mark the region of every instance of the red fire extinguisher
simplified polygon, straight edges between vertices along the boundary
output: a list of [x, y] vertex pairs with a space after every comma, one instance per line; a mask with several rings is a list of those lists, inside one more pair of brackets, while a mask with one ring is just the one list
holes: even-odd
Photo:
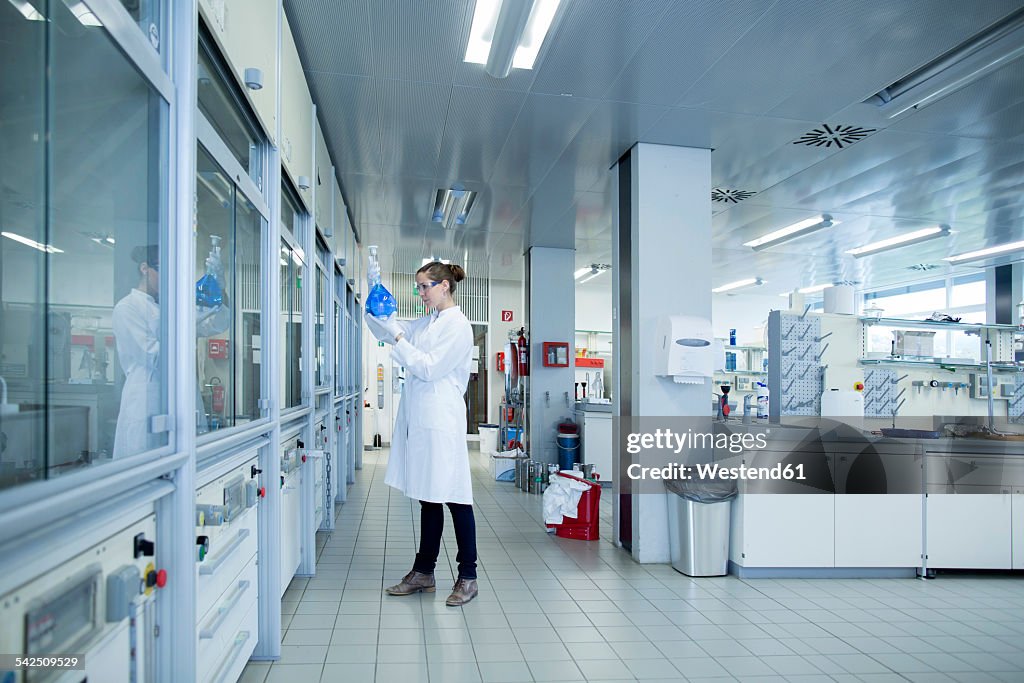
[[212, 402], [211, 409], [213, 413], [222, 413], [224, 409], [225, 388], [219, 378], [215, 377], [211, 379]]
[[521, 376], [529, 376], [528, 359], [528, 343], [525, 334], [525, 328], [521, 328], [519, 332], [517, 343], [519, 359], [519, 372]]

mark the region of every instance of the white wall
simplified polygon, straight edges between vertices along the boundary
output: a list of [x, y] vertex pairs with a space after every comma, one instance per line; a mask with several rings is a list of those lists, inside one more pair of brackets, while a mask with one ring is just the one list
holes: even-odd
[[601, 278], [608, 278], [607, 285], [597, 286], [587, 284], [576, 286], [575, 291], [575, 329], [581, 330], [612, 332], [612, 297], [611, 276], [602, 274]]
[[[522, 280], [507, 280], [491, 279], [490, 284], [490, 295], [488, 316], [490, 322], [487, 337], [487, 357], [481, 361], [487, 363], [488, 373], [488, 398], [487, 421], [495, 424], [499, 423], [499, 405], [504, 397], [504, 374], [496, 370], [496, 354], [502, 351], [509, 331], [513, 329], [517, 330], [526, 324], [523, 285]], [[512, 323], [502, 323], [501, 318], [501, 310], [512, 310], [513, 318]]]
[[719, 294], [712, 294], [712, 318], [714, 335], [718, 338], [728, 339], [730, 329], [737, 329], [737, 345], [766, 345], [764, 333], [770, 309], [788, 309], [788, 299], [780, 296], [749, 293], [740, 293], [735, 295]]

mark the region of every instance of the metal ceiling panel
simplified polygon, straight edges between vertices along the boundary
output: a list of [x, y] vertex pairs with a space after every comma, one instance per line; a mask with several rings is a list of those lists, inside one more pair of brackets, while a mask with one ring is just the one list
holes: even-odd
[[526, 98], [526, 93], [520, 92], [454, 86], [451, 94], [437, 168], [438, 175], [458, 178], [462, 182], [483, 182], [493, 174], [498, 158]]
[[677, 106], [699, 106], [703, 108], [744, 113], [762, 114], [770, 111], [794, 93], [802, 91], [807, 83], [823, 76], [825, 68], [833, 64], [837, 41], [821, 34], [826, 27], [835, 27], [851, 40], [863, 29], [864, 23], [878, 12], [879, 4], [873, 0], [839, 0], [822, 2], [812, 1], [778, 2], [758, 20], [677, 102]]
[[514, 126], [507, 139], [490, 181], [501, 184], [534, 187], [541, 181], [597, 105], [597, 101], [572, 97], [531, 94], [527, 98]]
[[375, 75], [386, 78], [451, 85], [458, 64], [464, 56], [473, 3], [468, 0], [433, 0], [429, 2], [409, 2], [401, 0], [368, 0], [371, 34], [376, 58]]
[[384, 195], [385, 181], [380, 175], [347, 174], [341, 179], [346, 192], [347, 204], [351, 212], [354, 222], [359, 226], [361, 236], [366, 237], [362, 226], [371, 224], [386, 225], [392, 225], [387, 219], [387, 207]]
[[435, 175], [442, 134], [449, 105], [451, 86], [392, 80], [379, 80], [381, 151], [384, 174], [431, 178]]
[[583, 2], [565, 2], [563, 16], [545, 42], [531, 91], [555, 95], [568, 94], [578, 97], [595, 98], [603, 95], [657, 24], [672, 0], [587, 0]]
[[[948, 47], [962, 42], [1015, 9], [1016, 2], [1002, 1], [966, 4], [958, 0], [917, 0], [909, 2], [880, 4], [867, 3], [871, 7], [844, 30], [856, 32], [857, 40], [825, 41], [829, 48], [823, 60], [814, 64], [817, 68], [808, 73], [798, 88], [788, 91], [786, 97], [769, 112], [784, 117], [808, 117], [824, 119], [851, 104], [863, 100], [942, 54]], [[845, 21], [843, 16], [833, 16], [837, 23]]]
[[[325, 137], [331, 149], [331, 155], [341, 173], [357, 173], [380, 174], [382, 170], [379, 104], [374, 81], [366, 77], [307, 72], [311, 93], [317, 106]], [[343, 183], [347, 197], [349, 188]]]
[[776, 0], [735, 0], [731, 2], [690, 3], [672, 2], [653, 32], [604, 94], [605, 99], [639, 103], [670, 105], [675, 103], [758, 19]]
[[366, 0], [284, 0], [284, 5], [304, 70], [368, 76], [373, 74], [375, 59], [372, 49], [369, 13]]

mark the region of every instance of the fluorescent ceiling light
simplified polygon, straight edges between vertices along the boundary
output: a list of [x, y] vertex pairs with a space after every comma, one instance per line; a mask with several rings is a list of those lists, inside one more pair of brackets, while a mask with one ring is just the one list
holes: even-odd
[[46, 253], [64, 253], [62, 250], [51, 245], [41, 243], [25, 237], [16, 233], [8, 232], [0, 232], [2, 236], [25, 245]]
[[826, 214], [801, 221], [748, 242], [743, 245], [759, 250], [780, 244], [815, 231], [837, 225], [840, 221], [834, 221], [831, 216]]
[[574, 275], [574, 279], [578, 280], [585, 275], [592, 272], [592, 267], [588, 266], [575, 271]]
[[722, 293], [750, 286], [760, 286], [765, 282], [759, 277], [755, 278], [750, 278], [737, 281], [720, 286], [711, 290], [714, 293]]
[[35, 21], [45, 21], [46, 17], [37, 10], [31, 3], [26, 0], [9, 0], [16, 10], [20, 12], [25, 19]]
[[1024, 55], [1024, 11], [1017, 11], [1011, 16], [889, 86], [867, 101], [877, 105], [880, 111], [889, 118], [894, 118], [912, 109], [920, 109], [958, 91], [994, 71], [1003, 67]]
[[872, 255], [879, 252], [902, 247], [940, 237], [947, 237], [950, 233], [949, 228], [945, 226], [936, 226], [915, 231], [869, 244], [846, 251], [846, 253], [858, 258]]
[[463, 189], [457, 185], [454, 189], [437, 189], [430, 221], [443, 224], [446, 229], [451, 230], [456, 226], [465, 224], [475, 204], [477, 192]]
[[590, 275], [580, 280], [578, 284], [583, 284], [590, 281], [607, 271], [598, 269], [591, 271]]
[[993, 256], [1005, 254], [1010, 252], [1024, 250], [1024, 241], [1010, 243], [986, 248], [956, 255], [944, 258], [944, 260], [955, 264], [986, 258]]
[[535, 63], [546, 36], [549, 32], [561, 0], [476, 0], [474, 15], [464, 61], [485, 65], [486, 72], [496, 78], [505, 78], [512, 68], [532, 69]]
[[95, 15], [84, 3], [79, 0], [63, 0], [65, 5], [83, 26], [102, 27], [102, 23]]
[[446, 264], [450, 264], [450, 260], [446, 259], [438, 259], [431, 256], [422, 260], [421, 267], [433, 262], [438, 262]]

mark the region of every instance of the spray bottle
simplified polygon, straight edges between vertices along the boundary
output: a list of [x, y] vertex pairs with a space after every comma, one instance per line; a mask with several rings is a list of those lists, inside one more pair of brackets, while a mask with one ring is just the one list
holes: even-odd
[[214, 308], [223, 304], [223, 295], [222, 286], [215, 271], [216, 265], [221, 263], [220, 256], [220, 245], [221, 237], [217, 235], [211, 235], [212, 245], [206, 263], [206, 269], [204, 275], [196, 282], [196, 304], [201, 307]]
[[386, 318], [396, 311], [397, 305], [393, 295], [385, 288], [381, 282], [379, 262], [377, 256], [378, 247], [374, 245], [368, 247], [368, 275], [370, 282], [370, 290], [367, 296], [365, 308], [366, 312], [379, 318]]

